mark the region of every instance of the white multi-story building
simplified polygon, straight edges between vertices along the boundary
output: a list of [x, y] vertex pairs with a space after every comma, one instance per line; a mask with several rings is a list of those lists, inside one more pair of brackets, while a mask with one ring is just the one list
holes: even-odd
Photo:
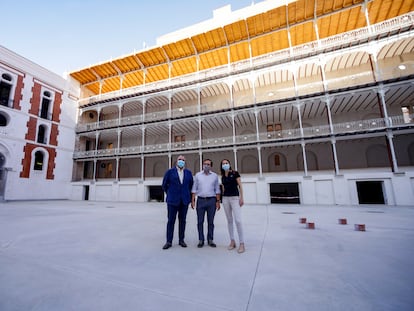
[[213, 19], [159, 38], [156, 46], [71, 73], [72, 77], [80, 82], [82, 97], [79, 104], [72, 199], [128, 201], [164, 200], [160, 185], [163, 174], [173, 163], [178, 154], [186, 154], [188, 166], [194, 173], [198, 171], [203, 158], [212, 158], [217, 172], [222, 158], [230, 159], [234, 168], [240, 172], [245, 190], [245, 201], [249, 203], [352, 204], [376, 203], [390, 205], [414, 204], [414, 137], [413, 121], [414, 87], [414, 22], [413, 1], [301, 1], [265, 1], [234, 12], [228, 6], [215, 11]]
[[73, 156], [77, 110], [77, 101], [79, 97], [79, 87], [68, 80], [61, 77], [1, 46], [0, 47], [0, 200], [59, 199], [68, 199], [70, 194], [70, 184], [72, 176]]
[[267, 0], [233, 12], [229, 6], [214, 11], [212, 19], [158, 38], [156, 46], [72, 72], [70, 76], [80, 84], [70, 199], [78, 200], [133, 201], [140, 202], [165, 200], [160, 186], [164, 172], [173, 165], [177, 155], [185, 153], [188, 167], [196, 174], [204, 157], [212, 159], [217, 173], [221, 159], [227, 158], [242, 177], [246, 202], [255, 204], [282, 203], [355, 205], [360, 204], [414, 205], [414, 0], [351, 0], [347, 1], [305, 0], [291, 1]]

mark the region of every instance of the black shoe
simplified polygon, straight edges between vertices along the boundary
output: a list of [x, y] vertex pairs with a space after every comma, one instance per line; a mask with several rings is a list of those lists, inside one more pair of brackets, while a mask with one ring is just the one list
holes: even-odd
[[204, 243], [205, 242], [200, 240], [197, 246], [198, 248], [202, 248], [204, 244]]
[[167, 242], [163, 247], [164, 250], [168, 249], [173, 246], [172, 245], [172, 244], [168, 242]]
[[184, 241], [180, 241], [179, 244], [181, 246], [184, 248], [188, 246], [187, 245]]
[[208, 240], [208, 245], [211, 247], [216, 247], [216, 245], [211, 239], [209, 242]]

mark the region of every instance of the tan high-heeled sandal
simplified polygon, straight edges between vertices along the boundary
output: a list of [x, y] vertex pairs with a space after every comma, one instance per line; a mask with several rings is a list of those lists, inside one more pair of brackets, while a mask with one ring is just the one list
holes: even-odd
[[240, 243], [239, 250], [238, 248], [238, 253], [244, 253], [245, 251], [244, 243]]
[[232, 250], [236, 248], [236, 245], [234, 240], [233, 239], [228, 247], [228, 250]]

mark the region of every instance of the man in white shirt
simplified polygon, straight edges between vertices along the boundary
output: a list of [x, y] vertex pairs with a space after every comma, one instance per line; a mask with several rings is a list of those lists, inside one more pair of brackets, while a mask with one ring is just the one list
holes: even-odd
[[[192, 190], [192, 199], [191, 206], [194, 210], [194, 206], [196, 206], [197, 216], [197, 223], [199, 239], [198, 248], [203, 247], [205, 239], [204, 232], [204, 219], [206, 213], [207, 215], [208, 230], [207, 235], [208, 246], [215, 247], [217, 245], [213, 242], [214, 234], [214, 219], [216, 210], [220, 210], [220, 190], [218, 176], [217, 174], [211, 171], [213, 164], [210, 159], [205, 159], [203, 162], [203, 170], [195, 175]], [[197, 205], [196, 202], [196, 196], [197, 198]]]

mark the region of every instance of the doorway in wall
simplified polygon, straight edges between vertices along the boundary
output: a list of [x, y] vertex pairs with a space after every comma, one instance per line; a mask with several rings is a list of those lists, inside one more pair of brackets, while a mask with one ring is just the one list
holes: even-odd
[[89, 185], [84, 185], [83, 188], [83, 200], [89, 200]]
[[149, 186], [149, 201], [163, 202], [164, 200], [164, 192], [161, 186]]
[[278, 204], [282, 203], [287, 204], [285, 203], [292, 204], [300, 204], [299, 188], [299, 184], [297, 183], [271, 183], [270, 186], [270, 195], [271, 203]]
[[384, 186], [383, 181], [357, 181], [356, 184], [357, 188], [358, 198], [359, 204], [385, 204], [384, 190]]
[[7, 171], [5, 167], [6, 159], [4, 155], [0, 152], [0, 201], [3, 201], [4, 199], [5, 193], [5, 189], [7, 177]]

